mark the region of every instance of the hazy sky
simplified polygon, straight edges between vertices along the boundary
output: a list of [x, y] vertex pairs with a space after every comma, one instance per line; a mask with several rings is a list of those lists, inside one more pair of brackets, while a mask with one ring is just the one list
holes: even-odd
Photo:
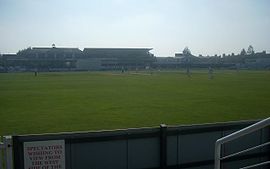
[[78, 47], [82, 49], [85, 47], [151, 47], [155, 49], [151, 51], [157, 56], [174, 56], [174, 52], [181, 52], [187, 45], [193, 54], [197, 55], [199, 54], [208, 55], [227, 53], [240, 53], [242, 48], [247, 48], [251, 43], [256, 51], [260, 51], [265, 50], [270, 53], [270, 0], [72, 0], [0, 0], [0, 53], [15, 53], [20, 49], [26, 48], [30, 46], [50, 46], [54, 43], [59, 47]]

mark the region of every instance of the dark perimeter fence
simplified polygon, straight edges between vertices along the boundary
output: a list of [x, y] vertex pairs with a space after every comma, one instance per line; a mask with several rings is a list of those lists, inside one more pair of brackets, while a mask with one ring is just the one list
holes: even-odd
[[[65, 168], [68, 169], [172, 169], [176, 168], [201, 169], [214, 169], [214, 150], [216, 140], [224, 136], [255, 123], [256, 121], [240, 121], [238, 122], [233, 122], [209, 124], [173, 126], [160, 125], [160, 127], [131, 129], [107, 131], [71, 133], [55, 134], [25, 135], [13, 136], [14, 163], [15, 169], [24, 169], [25, 156], [24, 145], [28, 142], [35, 142], [53, 140], [63, 140], [65, 151]], [[222, 148], [222, 155], [227, 155], [269, 141], [270, 137], [270, 128], [268, 127], [226, 144]], [[269, 159], [270, 155], [269, 146], [257, 150], [228, 159], [223, 162], [222, 167], [231, 169], [243, 167], [249, 164], [261, 162]]]

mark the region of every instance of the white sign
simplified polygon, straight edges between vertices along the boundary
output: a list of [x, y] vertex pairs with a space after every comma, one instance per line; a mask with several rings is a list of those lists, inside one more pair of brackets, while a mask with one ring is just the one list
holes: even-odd
[[24, 169], [65, 169], [65, 144], [64, 140], [52, 140], [48, 141], [42, 141], [28, 142], [24, 142]]

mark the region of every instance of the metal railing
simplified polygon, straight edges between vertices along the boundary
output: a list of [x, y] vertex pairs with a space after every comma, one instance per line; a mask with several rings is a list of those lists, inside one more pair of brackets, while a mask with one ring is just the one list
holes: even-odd
[[0, 138], [0, 169], [5, 169], [3, 168], [9, 169], [13, 169], [13, 158], [12, 141], [12, 136], [4, 136], [2, 140], [4, 141], [2, 143], [1, 140], [1, 135]]
[[[266, 127], [270, 125], [270, 116], [269, 118], [262, 120], [252, 125], [233, 133], [217, 140], [215, 144], [215, 169], [220, 169], [220, 165], [221, 161], [232, 157], [241, 154], [269, 145], [270, 145], [270, 142], [267, 142], [241, 151], [222, 157], [221, 156], [221, 145], [225, 143], [229, 142], [238, 138], [246, 135], [261, 129]], [[257, 164], [251, 165], [245, 167], [239, 168], [242, 169], [248, 169], [264, 165], [270, 164], [270, 161], [266, 161]]]

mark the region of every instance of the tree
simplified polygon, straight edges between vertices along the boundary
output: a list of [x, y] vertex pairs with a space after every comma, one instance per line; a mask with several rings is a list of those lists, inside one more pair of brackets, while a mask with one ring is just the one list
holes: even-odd
[[28, 48], [20, 50], [17, 52], [17, 55], [23, 55], [28, 52], [31, 51], [31, 47], [28, 47]]
[[243, 55], [241, 56], [246, 55], [247, 55], [247, 53], [245, 49], [243, 48], [240, 53], [240, 55]]
[[188, 47], [185, 47], [183, 51], [183, 55], [185, 56], [186, 68], [187, 68], [186, 71], [187, 76], [190, 77], [190, 60], [191, 52]]
[[187, 56], [191, 55], [191, 52], [188, 47], [185, 47], [183, 51], [183, 55]]
[[254, 53], [254, 49], [250, 44], [247, 51], [248, 56], [249, 55], [253, 55], [255, 52]]

